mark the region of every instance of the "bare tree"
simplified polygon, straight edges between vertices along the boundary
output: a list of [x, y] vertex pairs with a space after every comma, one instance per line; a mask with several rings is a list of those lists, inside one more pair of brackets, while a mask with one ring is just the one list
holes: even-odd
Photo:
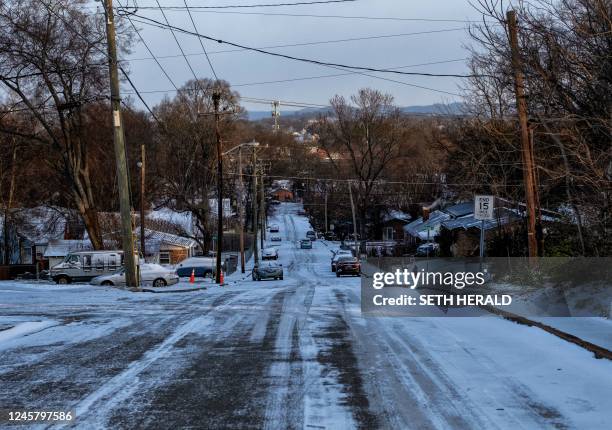
[[317, 129], [319, 136], [319, 144], [325, 151], [331, 163], [343, 177], [356, 183], [357, 210], [359, 218], [360, 234], [363, 239], [366, 234], [366, 219], [372, 204], [372, 195], [385, 170], [393, 159], [398, 156], [401, 144], [407, 135], [408, 129], [399, 109], [394, 105], [392, 96], [372, 89], [363, 89], [350, 98], [352, 105], [344, 97], [336, 96], [331, 100], [333, 115], [322, 118]]
[[[165, 206], [180, 212], [190, 212], [194, 218], [196, 231], [192, 238], [196, 240], [205, 252], [210, 247], [212, 238], [210, 225], [211, 213], [209, 203], [216, 175], [216, 156], [212, 97], [213, 91], [221, 91], [221, 111], [241, 113], [238, 94], [232, 91], [225, 81], [216, 82], [206, 79], [188, 81], [179, 91], [174, 98], [162, 101], [156, 108], [156, 115], [164, 125], [159, 129], [154, 151], [155, 175], [158, 182], [156, 196], [158, 206]], [[221, 115], [221, 128], [224, 140], [230, 140], [233, 129], [233, 115]]]
[[[10, 0], [0, 2], [0, 82], [17, 102], [13, 108], [30, 117], [33, 126], [28, 130], [17, 130], [4, 121], [0, 121], [0, 128], [3, 132], [21, 136], [36, 144], [44, 146], [58, 155], [57, 159], [49, 156], [49, 161], [68, 186], [75, 206], [81, 215], [94, 248], [103, 248], [95, 197], [93, 192], [87, 141], [83, 137], [83, 128], [86, 121], [84, 107], [89, 101], [105, 98], [107, 84], [106, 57], [104, 53], [105, 38], [101, 15], [86, 12], [87, 0]], [[124, 49], [129, 43], [129, 37], [122, 37], [122, 45]]]

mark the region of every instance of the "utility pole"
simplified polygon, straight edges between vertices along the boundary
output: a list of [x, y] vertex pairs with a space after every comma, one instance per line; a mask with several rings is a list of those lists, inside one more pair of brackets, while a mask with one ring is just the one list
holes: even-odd
[[258, 249], [258, 222], [257, 187], [257, 179], [256, 162], [257, 164], [256, 150], [253, 148], [252, 165], [252, 202], [253, 208], [252, 212], [253, 220], [252, 219], [253, 227], [253, 246], [254, 262], [257, 266], [259, 262]]
[[263, 171], [264, 167], [262, 163], [260, 174], [260, 205], [259, 209], [260, 211], [261, 233], [261, 249], [264, 250], [264, 244], [266, 228], [265, 223], [266, 217], [265, 206], [264, 183], [264, 178]]
[[328, 231], [328, 197], [327, 190], [326, 188], [324, 196], [325, 202], [324, 216], [325, 220], [325, 233], [329, 232]]
[[533, 153], [531, 148], [527, 115], [527, 105], [525, 97], [524, 78], [519, 50], [516, 12], [510, 9], [507, 13], [507, 18], [512, 60], [512, 65], [514, 73], [517, 110], [521, 134], [523, 173], [526, 198], [526, 206], [528, 225], [528, 248], [530, 260], [536, 259], [538, 252], [538, 248], [536, 234], [536, 216], [535, 212], [536, 202], [535, 191], [534, 164]]
[[360, 258], [358, 245], [357, 238], [357, 229], [356, 218], [355, 209], [352, 192], [352, 189], [350, 181], [346, 183], [348, 184], [348, 186], [350, 202], [351, 206], [353, 225], [354, 242], [355, 248], [355, 255], [359, 261]]
[[145, 240], [145, 181], [146, 177], [145, 154], [145, 146], [143, 143], [141, 146], [140, 175], [140, 243], [143, 259], [146, 255]]
[[239, 161], [239, 165], [238, 167], [239, 171], [240, 199], [239, 206], [240, 228], [240, 249], [241, 269], [241, 273], [245, 274], [245, 265], [244, 242], [244, 230], [245, 226], [244, 213], [244, 183], [243, 181], [241, 147], [238, 150]]
[[223, 165], [222, 160], [223, 158], [221, 146], [221, 141], [219, 125], [219, 116], [220, 94], [217, 90], [213, 93], [212, 97], [214, 108], [215, 130], [217, 153], [217, 191], [218, 195], [217, 210], [217, 241], [216, 264], [216, 283], [221, 284], [221, 265], [222, 255], [223, 233]]
[[280, 129], [280, 124], [279, 126], [278, 120], [280, 116], [280, 108], [279, 110], [280, 102], [275, 100], [272, 104], [272, 116], [274, 120], [273, 131], [273, 132], [277, 133]]
[[122, 232], [122, 244], [127, 288], [137, 288], [137, 278], [134, 255], [134, 241], [132, 227], [130, 195], [125, 139], [122, 121], [121, 106], [116, 45], [116, 39], [112, 0], [105, 0], [106, 28], [108, 50], [112, 114], [113, 118], [114, 144], [117, 174]]

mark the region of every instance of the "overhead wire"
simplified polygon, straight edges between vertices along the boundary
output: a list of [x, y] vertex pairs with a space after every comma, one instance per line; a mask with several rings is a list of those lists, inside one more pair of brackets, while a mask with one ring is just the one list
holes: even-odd
[[[136, 26], [131, 19], [129, 15], [126, 15], [126, 17], [139, 38], [139, 39], [151, 56], [151, 57], [156, 63], [164, 75], [168, 80], [177, 92], [179, 91], [178, 87], [161, 64], [154, 54]], [[119, 1], [117, 3], [121, 4]]]
[[[269, 49], [306, 46], [313, 46], [325, 44], [341, 43], [357, 41], [381, 39], [386, 38], [404, 37], [409, 36], [461, 31], [466, 29], [462, 27], [451, 28], [405, 33], [359, 37], [320, 41], [270, 45], [257, 47], [260, 49]], [[207, 51], [209, 55], [225, 53], [243, 52], [247, 49], [225, 49], [227, 50]], [[130, 58], [130, 61], [139, 61], [152, 59], [149, 57], [139, 57], [135, 58]], [[167, 55], [165, 56], [157, 56], [161, 59], [168, 58], [177, 58], [182, 56], [180, 55]], [[133, 21], [152, 26], [154, 25], [150, 23], [138, 20], [137, 18], [132, 18]], [[186, 56], [198, 56], [204, 54], [198, 53], [187, 53]], [[162, 26], [155, 26], [159, 28], [166, 29]]]
[[246, 50], [256, 52], [267, 55], [286, 59], [294, 61], [303, 62], [317, 65], [338, 67], [349, 70], [358, 70], [370, 72], [377, 72], [412, 76], [435, 77], [447, 77], [468, 78], [483, 77], [487, 75], [475, 74], [470, 74], [466, 75], [460, 74], [442, 74], [418, 72], [406, 72], [397, 70], [385, 69], [380, 69], [372, 67], [356, 66], [322, 61], [273, 52], [258, 48], [252, 47], [229, 41], [215, 38], [168, 24], [165, 24], [157, 20], [140, 15], [134, 14], [134, 15], [151, 23], [167, 27], [173, 31], [179, 32], [208, 40], [215, 41], [221, 44], [225, 44]]
[[[198, 38], [199, 41], [204, 54], [215, 79], [218, 83], [219, 79], [208, 54], [203, 42], [201, 38]], [[191, 13], [191, 11], [188, 5], [187, 4], [186, 0], [183, 0], [190, 19], [196, 33], [198, 30], [195, 22]]]
[[[279, 3], [259, 4], [237, 5], [208, 6], [191, 6], [189, 7], [200, 9], [218, 9], [241, 8], [251, 8], [274, 7], [292, 6], [311, 5], [325, 4], [342, 3], [355, 2], [359, 0], [319, 0], [317, 1], [307, 1], [287, 3]], [[181, 6], [167, 6], [165, 7], [171, 10], [180, 10]], [[148, 6], [142, 6], [141, 9], [150, 9], [155, 8]]]
[[[159, 9], [167, 25], [170, 30], [173, 37], [188, 67], [193, 75], [195, 80], [198, 81], [198, 78], [189, 60], [186, 56], [180, 43], [174, 31], [171, 26], [167, 17], [161, 5], [158, 0], [156, 0]], [[127, 17], [133, 13], [126, 13]]]

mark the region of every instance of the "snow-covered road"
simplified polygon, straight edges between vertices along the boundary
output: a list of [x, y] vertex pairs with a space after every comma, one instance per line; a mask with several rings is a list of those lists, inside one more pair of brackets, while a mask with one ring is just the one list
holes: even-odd
[[336, 278], [329, 268], [330, 249], [338, 244], [316, 241], [312, 250], [299, 250], [296, 244], [309, 228], [306, 218], [297, 216], [298, 204], [281, 204], [270, 223], [278, 223], [283, 241], [278, 249], [285, 272], [284, 281], [254, 282], [235, 273], [226, 287], [213, 286], [203, 291], [170, 294], [132, 293], [109, 288], [80, 285], [66, 286], [0, 283], [0, 381], [0, 409], [55, 410], [76, 410], [75, 428], [293, 428], [316, 429], [387, 428], [407, 429], [450, 428], [554, 428], [609, 429], [612, 407], [612, 363], [538, 329], [517, 325], [497, 317], [463, 318], [363, 318], [360, 313], [359, 278]]

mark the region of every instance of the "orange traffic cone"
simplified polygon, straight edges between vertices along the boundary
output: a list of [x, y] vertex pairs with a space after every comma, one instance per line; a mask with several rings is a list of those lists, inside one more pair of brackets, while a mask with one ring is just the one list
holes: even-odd
[[222, 270], [220, 273], [220, 285], [223, 285], [224, 283], [224, 275]]
[[189, 283], [194, 284], [195, 282], [195, 269], [192, 269], [192, 272], [190, 276]]

